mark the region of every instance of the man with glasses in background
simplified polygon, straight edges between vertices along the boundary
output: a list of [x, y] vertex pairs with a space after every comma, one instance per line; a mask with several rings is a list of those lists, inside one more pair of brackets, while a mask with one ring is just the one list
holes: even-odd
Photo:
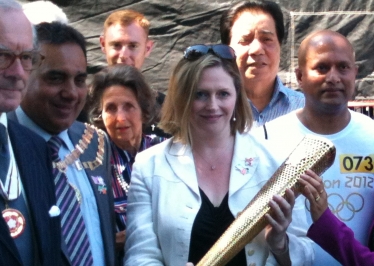
[[31, 70], [37, 67], [41, 61], [41, 55], [36, 51], [37, 45], [37, 40], [30, 23], [24, 14], [20, 5], [12, 0], [0, 0], [0, 210], [2, 214], [0, 218], [0, 265], [10, 265], [14, 266], [29, 265], [59, 265], [61, 252], [60, 245], [60, 230], [59, 209], [55, 206], [56, 202], [52, 172], [47, 146], [41, 138], [26, 128], [7, 119], [6, 113], [17, 108], [26, 90], [26, 83]]

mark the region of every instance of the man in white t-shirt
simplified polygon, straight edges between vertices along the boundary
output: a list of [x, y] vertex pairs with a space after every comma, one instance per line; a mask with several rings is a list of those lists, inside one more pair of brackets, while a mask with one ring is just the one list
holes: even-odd
[[[349, 110], [346, 103], [352, 98], [355, 88], [355, 79], [357, 72], [354, 49], [347, 39], [339, 33], [327, 30], [323, 30], [309, 34], [301, 44], [298, 54], [299, 66], [296, 70], [297, 80], [305, 95], [305, 107], [272, 121], [265, 125], [263, 129], [257, 129], [253, 132], [261, 138], [265, 137], [271, 142], [278, 146], [280, 164], [306, 134], [320, 135], [332, 141], [336, 148], [336, 156], [334, 164], [322, 175], [323, 181], [328, 197], [329, 207], [336, 216], [354, 231], [356, 239], [367, 246], [370, 226], [374, 218], [374, 140], [374, 121], [368, 117]], [[314, 265], [340, 265], [336, 260], [315, 244], [316, 258]], [[309, 204], [306, 199], [306, 209], [309, 210]], [[309, 224], [313, 223], [308, 213]]]

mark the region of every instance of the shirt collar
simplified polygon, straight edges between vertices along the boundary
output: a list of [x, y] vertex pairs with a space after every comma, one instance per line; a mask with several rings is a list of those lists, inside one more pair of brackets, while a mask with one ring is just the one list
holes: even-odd
[[278, 76], [276, 76], [275, 84], [274, 85], [274, 89], [271, 101], [269, 102], [269, 106], [272, 106], [278, 99], [282, 97], [289, 101], [288, 97], [286, 97], [287, 95], [287, 90]]
[[5, 112], [3, 112], [0, 116], [0, 123], [4, 125], [6, 129], [7, 127], [7, 117]]
[[[49, 141], [49, 140], [53, 135], [47, 132], [38, 125], [32, 120], [27, 115], [20, 106], [16, 109], [16, 113], [19, 123], [25, 126], [33, 131], [43, 138], [45, 141]], [[58, 134], [59, 137], [63, 140], [65, 144], [69, 146], [68, 143], [70, 143], [70, 140], [68, 134], [67, 129]]]

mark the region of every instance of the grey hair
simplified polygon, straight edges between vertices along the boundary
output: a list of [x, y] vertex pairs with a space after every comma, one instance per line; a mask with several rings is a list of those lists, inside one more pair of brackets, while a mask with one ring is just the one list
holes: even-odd
[[30, 23], [32, 28], [33, 40], [33, 48], [36, 50], [40, 49], [39, 48], [39, 43], [37, 35], [37, 31], [36, 30], [35, 25], [34, 25]]
[[[13, 10], [15, 11], [19, 11], [23, 12], [23, 10], [21, 4], [14, 0], [0, 0], [0, 9], [4, 10], [5, 11]], [[30, 21], [31, 28], [32, 26], [33, 43], [33, 47], [34, 49], [38, 49], [39, 46], [38, 43], [37, 33], [35, 28]]]
[[52, 23], [50, 22], [58, 21], [65, 24], [68, 24], [68, 19], [66, 15], [62, 9], [55, 4], [49, 1], [42, 0], [40, 1], [35, 1], [28, 3], [22, 5], [22, 7], [26, 16], [27, 16], [31, 23], [35, 25], [44, 22]]

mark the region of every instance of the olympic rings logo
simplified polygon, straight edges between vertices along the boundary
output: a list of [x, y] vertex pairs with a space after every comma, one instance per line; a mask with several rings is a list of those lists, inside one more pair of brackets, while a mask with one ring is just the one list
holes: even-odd
[[[340, 194], [334, 193], [328, 194], [328, 206], [330, 209], [340, 220], [345, 222], [350, 221], [354, 218], [355, 214], [359, 212], [363, 209], [364, 205], [364, 200], [363, 196], [358, 193], [354, 192], [349, 194], [345, 200]], [[310, 205], [307, 199], [305, 204], [306, 208], [310, 213]]]

